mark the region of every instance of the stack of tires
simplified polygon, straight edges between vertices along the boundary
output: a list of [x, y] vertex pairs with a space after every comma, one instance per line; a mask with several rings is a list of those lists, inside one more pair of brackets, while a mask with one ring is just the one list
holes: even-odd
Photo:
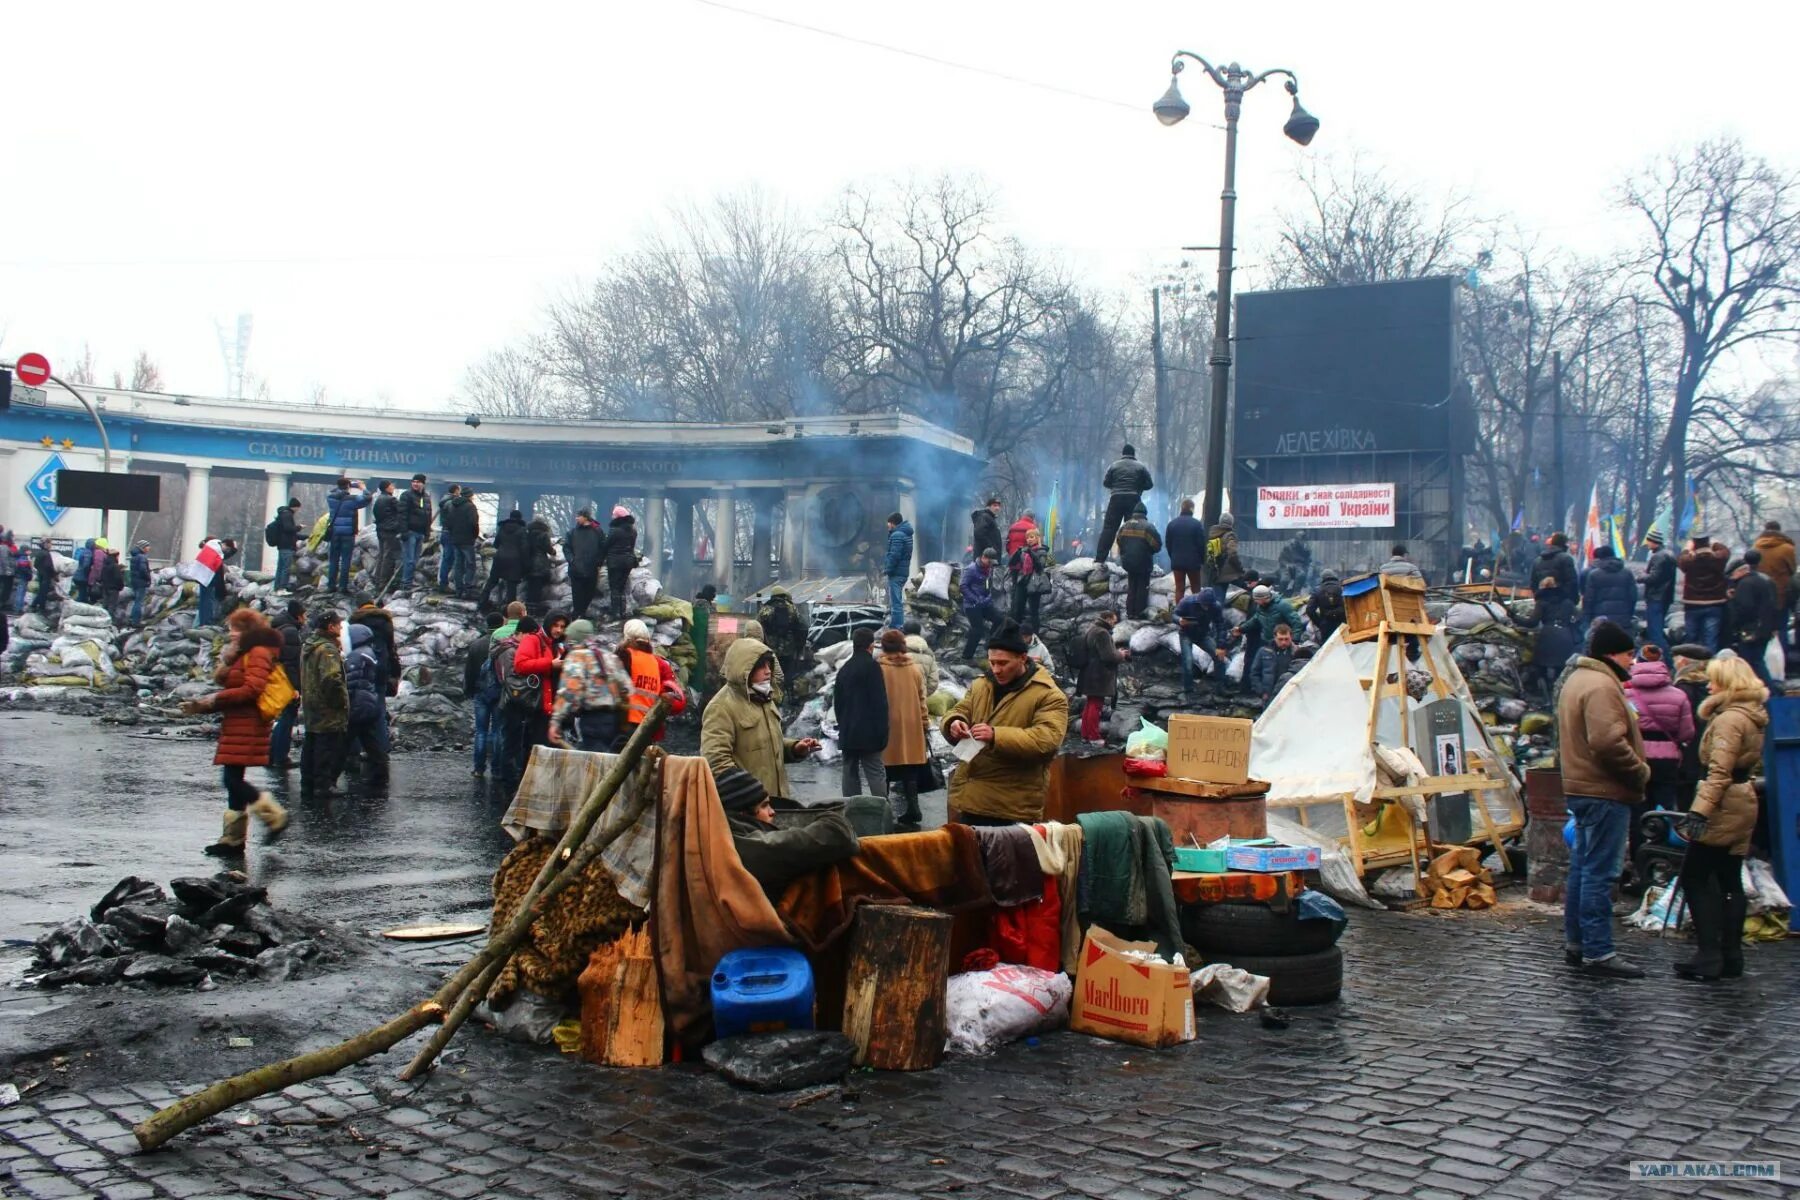
[[1336, 943], [1346, 925], [1343, 921], [1321, 918], [1301, 919], [1294, 903], [1281, 913], [1260, 901], [1184, 905], [1182, 916], [1183, 935], [1202, 955], [1204, 963], [1225, 963], [1270, 979], [1269, 1005], [1290, 1006], [1323, 1003], [1339, 999], [1343, 980], [1343, 953]]

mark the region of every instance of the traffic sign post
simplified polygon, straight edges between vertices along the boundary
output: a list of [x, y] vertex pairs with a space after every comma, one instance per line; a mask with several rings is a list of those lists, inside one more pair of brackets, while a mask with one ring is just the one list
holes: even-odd
[[33, 387], [40, 387], [50, 379], [51, 369], [48, 359], [42, 354], [32, 352], [20, 356], [15, 365], [15, 375], [20, 382]]

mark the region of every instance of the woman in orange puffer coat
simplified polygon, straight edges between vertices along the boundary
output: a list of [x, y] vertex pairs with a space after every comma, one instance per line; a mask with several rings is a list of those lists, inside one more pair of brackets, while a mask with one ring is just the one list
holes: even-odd
[[259, 791], [245, 780], [245, 767], [268, 765], [271, 722], [263, 718], [259, 705], [261, 695], [280, 659], [282, 637], [259, 611], [240, 607], [225, 622], [230, 635], [214, 678], [223, 688], [211, 696], [183, 703], [182, 710], [187, 713], [218, 712], [223, 716], [214, 763], [220, 765], [228, 803], [219, 840], [205, 848], [207, 853], [224, 858], [243, 854], [249, 814], [255, 814], [274, 836], [287, 824], [287, 812], [267, 791]]

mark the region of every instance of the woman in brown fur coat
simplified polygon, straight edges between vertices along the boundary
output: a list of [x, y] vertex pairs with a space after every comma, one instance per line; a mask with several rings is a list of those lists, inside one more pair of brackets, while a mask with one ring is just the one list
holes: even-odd
[[268, 765], [271, 722], [263, 718], [259, 706], [260, 696], [281, 656], [282, 637], [259, 611], [240, 607], [225, 622], [230, 635], [214, 678], [223, 688], [211, 696], [183, 703], [184, 713], [220, 712], [223, 716], [214, 763], [220, 765], [228, 803], [219, 840], [206, 848], [208, 854], [225, 857], [243, 854], [249, 814], [255, 814], [272, 835], [279, 833], [289, 820], [286, 811], [267, 791], [259, 791], [245, 781], [245, 767]]

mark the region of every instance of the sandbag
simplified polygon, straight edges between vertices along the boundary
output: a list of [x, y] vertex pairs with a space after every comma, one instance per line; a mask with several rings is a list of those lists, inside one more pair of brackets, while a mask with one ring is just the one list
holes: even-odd
[[1129, 648], [1134, 655], [1148, 654], [1160, 645], [1162, 632], [1154, 625], [1145, 625], [1130, 633], [1128, 640]]
[[1066, 1025], [1073, 984], [1065, 974], [1019, 965], [1004, 965], [991, 970], [960, 973], [949, 978], [946, 989], [947, 1015], [946, 1050], [975, 1055], [986, 1054], [1011, 1041]]
[[924, 565], [922, 578], [917, 590], [917, 595], [936, 599], [947, 602], [950, 598], [949, 590], [952, 572], [951, 564], [944, 562], [931, 562]]

